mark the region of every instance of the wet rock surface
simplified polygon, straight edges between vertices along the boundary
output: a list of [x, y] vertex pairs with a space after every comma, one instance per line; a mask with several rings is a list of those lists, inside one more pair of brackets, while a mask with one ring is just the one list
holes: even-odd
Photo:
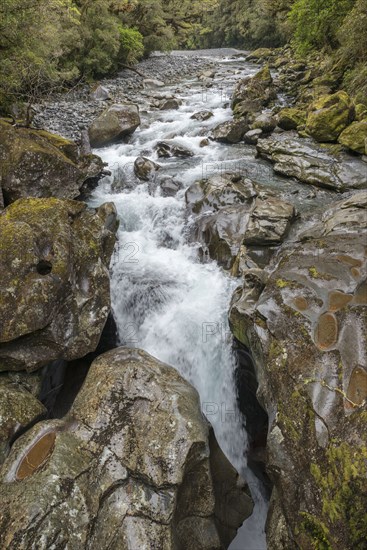
[[274, 163], [274, 172], [290, 177], [296, 177], [300, 182], [342, 191], [349, 189], [362, 189], [367, 187], [367, 164], [359, 158], [343, 152], [335, 153], [326, 147], [321, 146], [310, 140], [299, 138], [296, 133], [274, 134], [266, 139], [258, 140], [257, 149], [260, 155]]
[[365, 536], [364, 507], [366, 480], [365, 408], [367, 397], [366, 374], [367, 295], [366, 230], [362, 219], [365, 197], [363, 193], [358, 193], [339, 203], [324, 216], [323, 222], [313, 228], [304, 243], [283, 245], [263, 279], [266, 283], [256, 289], [248, 279], [241, 293], [235, 295], [230, 314], [230, 320], [235, 338], [252, 351], [259, 384], [258, 399], [267, 412], [270, 421], [267, 446], [267, 470], [275, 486], [267, 527], [269, 547], [273, 548], [313, 546], [321, 540], [331, 548], [348, 548], [360, 545]]
[[139, 110], [137, 106], [132, 104], [115, 104], [104, 111], [90, 126], [88, 131], [90, 142], [92, 147], [99, 147], [107, 145], [117, 141], [121, 141], [126, 137], [132, 134], [140, 124]]
[[61, 358], [69, 360], [81, 357], [96, 348], [110, 308], [108, 264], [114, 247], [117, 224], [114, 204], [105, 204], [96, 211], [87, 209], [85, 203], [51, 199], [21, 199], [4, 210], [0, 216], [1, 252], [0, 268], [2, 283], [0, 294], [0, 371], [23, 370], [34, 370], [50, 361]]
[[42, 544], [46, 549], [52, 545], [69, 545], [75, 548], [127, 548], [134, 540], [134, 547], [220, 549], [228, 545], [240, 523], [252, 512], [252, 504], [246, 487], [220, 450], [208, 423], [201, 414], [198, 394], [174, 369], [154, 359], [143, 351], [119, 348], [101, 356], [93, 363], [86, 380], [68, 415], [61, 420], [41, 422], [16, 441], [2, 468], [0, 490], [4, 511], [0, 517], [2, 545], [12, 549], [32, 545], [38, 533], [42, 532]]

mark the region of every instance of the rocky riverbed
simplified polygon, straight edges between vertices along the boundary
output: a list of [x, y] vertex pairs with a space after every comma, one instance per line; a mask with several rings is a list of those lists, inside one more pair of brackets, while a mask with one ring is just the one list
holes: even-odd
[[295, 548], [363, 548], [367, 537], [365, 517], [367, 466], [365, 431], [367, 392], [366, 326], [367, 226], [366, 108], [346, 94], [316, 60], [296, 60], [288, 47], [278, 51], [263, 49], [251, 53], [223, 50], [156, 55], [138, 65], [139, 74], [125, 70], [119, 76], [92, 87], [85, 85], [36, 107], [35, 129], [16, 128], [0, 120], [0, 238], [0, 321], [0, 489], [3, 505], [0, 515], [0, 545], [9, 548], [140, 548], [253, 550]]

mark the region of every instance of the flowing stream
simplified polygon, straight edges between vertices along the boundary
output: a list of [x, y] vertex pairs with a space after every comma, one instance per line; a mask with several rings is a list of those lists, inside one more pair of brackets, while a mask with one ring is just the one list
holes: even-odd
[[[199, 258], [197, 245], [189, 240], [190, 221], [186, 213], [184, 191], [195, 180], [226, 170], [237, 170], [246, 165], [247, 175], [257, 169], [252, 149], [241, 144], [230, 146], [212, 142], [206, 147], [200, 147], [200, 143], [210, 129], [231, 117], [229, 97], [241, 67], [241, 76], [256, 72], [256, 67], [244, 64], [244, 60], [227, 58], [225, 54], [215, 59], [218, 69], [213, 88], [207, 89], [196, 78], [162, 89], [166, 93], [171, 93], [183, 101], [179, 109], [164, 111], [149, 110], [148, 97], [143, 96], [140, 104], [142, 123], [128, 144], [113, 145], [96, 151], [107, 163], [112, 174], [100, 182], [89, 203], [93, 207], [107, 201], [114, 201], [120, 218], [119, 246], [115, 253], [112, 266], [112, 305], [118, 327], [120, 344], [141, 348], [163, 361], [173, 366], [197, 388], [201, 399], [202, 409], [213, 426], [219, 443], [231, 462], [247, 478], [256, 504], [254, 513], [245, 523], [230, 546], [231, 550], [262, 550], [266, 548], [264, 529], [267, 506], [260, 484], [246, 466], [247, 435], [237, 406], [234, 373], [236, 362], [232, 349], [232, 339], [228, 328], [227, 314], [232, 293], [238, 282], [229, 276], [212, 261], [203, 263]], [[158, 173], [172, 176], [182, 183], [182, 189], [174, 197], [164, 197], [159, 186], [139, 181], [134, 174], [133, 163], [139, 155], [145, 155], [163, 166]], [[172, 139], [179, 145], [192, 150], [195, 156], [188, 158], [156, 159], [155, 146], [159, 140]], [[205, 122], [191, 119], [191, 114], [206, 109], [215, 115]], [[270, 168], [264, 166], [265, 175], [270, 174]]]

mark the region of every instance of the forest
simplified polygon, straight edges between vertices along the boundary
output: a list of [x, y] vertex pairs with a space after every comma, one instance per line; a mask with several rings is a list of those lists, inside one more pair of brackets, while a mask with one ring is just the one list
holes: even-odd
[[16, 100], [31, 92], [38, 94], [73, 85], [83, 79], [89, 81], [116, 72], [122, 64], [132, 65], [155, 50], [168, 51], [175, 48], [189, 49], [231, 46], [240, 48], [279, 47], [290, 41], [298, 55], [304, 56], [315, 51], [330, 55], [342, 69], [346, 79], [361, 85], [366, 79], [367, 41], [367, 0], [206, 0], [193, 2], [185, 0], [48, 0], [3, 0], [0, 7], [0, 105], [3, 112]]

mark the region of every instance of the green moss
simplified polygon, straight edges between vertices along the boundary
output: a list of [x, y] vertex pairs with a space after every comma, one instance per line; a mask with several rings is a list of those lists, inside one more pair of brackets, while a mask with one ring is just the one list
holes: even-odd
[[311, 277], [315, 278], [319, 278], [320, 277], [318, 272], [316, 268], [315, 267], [311, 267], [309, 268], [309, 272], [311, 276]]
[[277, 287], [280, 288], [284, 288], [290, 285], [290, 283], [289, 282], [282, 279], [277, 279], [276, 284]]
[[300, 515], [305, 518], [301, 525], [302, 531], [311, 538], [313, 548], [316, 550], [333, 550], [330, 544], [329, 539], [329, 531], [325, 525], [320, 521], [316, 518], [310, 514], [306, 512], [300, 512]]

